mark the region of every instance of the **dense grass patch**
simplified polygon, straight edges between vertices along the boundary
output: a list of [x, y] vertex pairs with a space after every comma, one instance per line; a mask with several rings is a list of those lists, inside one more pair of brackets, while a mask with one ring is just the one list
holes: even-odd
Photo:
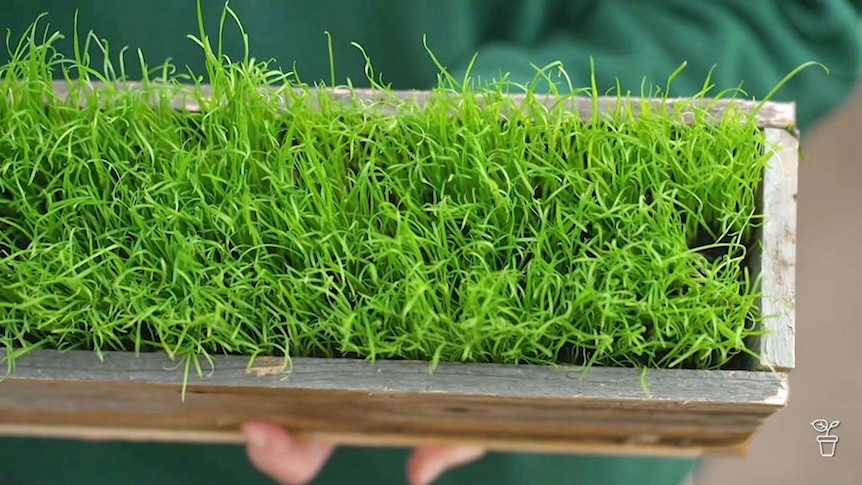
[[[440, 85], [423, 104], [389, 98], [375, 103], [397, 108], [398, 115], [385, 115], [358, 99], [347, 105], [253, 59], [228, 60], [202, 31], [197, 39], [209, 64], [204, 77], [175, 74], [168, 64], [151, 70], [142, 90], [122, 90], [123, 64], [91, 67], [86, 52], [108, 46], [89, 35], [71, 59], [59, 55], [35, 27], [10, 48], [13, 58], [0, 71], [0, 341], [11, 359], [35, 348], [158, 351], [181, 357], [219, 354], [318, 356], [522, 363], [581, 363], [619, 366], [716, 368], [747, 349], [744, 341], [758, 328], [757, 289], [745, 266], [757, 222], [756, 194], [767, 159], [763, 136], [746, 114], [732, 109], [717, 123], [695, 104], [633, 115], [634, 102], [621, 96], [617, 112], [583, 118], [559, 106], [547, 107], [535, 94], [538, 84], [565, 73], [556, 64], [538, 71], [534, 85], [459, 83], [441, 71]], [[202, 108], [201, 112], [174, 111], [169, 94], [183, 83]], [[61, 100], [50, 83], [58, 72], [70, 82], [71, 97]], [[562, 101], [577, 95], [599, 96], [595, 89], [556, 92]], [[193, 87], [203, 82], [213, 85], [211, 99]], [[526, 93], [526, 101], [517, 105], [507, 94]], [[95, 81], [105, 84], [98, 94], [85, 89]]]

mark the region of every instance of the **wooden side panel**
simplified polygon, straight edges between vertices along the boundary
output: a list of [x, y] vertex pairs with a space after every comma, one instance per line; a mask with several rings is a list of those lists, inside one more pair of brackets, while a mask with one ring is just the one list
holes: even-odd
[[[724, 99], [714, 100], [710, 99], [672, 98], [666, 100], [631, 97], [625, 99], [637, 116], [640, 112], [640, 102], [645, 101], [653, 112], [661, 109], [663, 105], [669, 106], [680, 105], [695, 105], [707, 109], [711, 117], [720, 118], [731, 105], [740, 110], [755, 114], [754, 118], [759, 127], [791, 128], [795, 126], [796, 108], [795, 103], [785, 102], [766, 102], [761, 106], [759, 102], [744, 100]], [[352, 90], [344, 88], [327, 89], [330, 99], [349, 105], [355, 99], [368, 100], [381, 114], [394, 114], [395, 110], [391, 101], [410, 100], [422, 105], [429, 96], [429, 91], [383, 91], [357, 88]], [[546, 106], [551, 107], [563, 102], [568, 104], [567, 111], [579, 113], [582, 118], [588, 118], [593, 115], [593, 100], [586, 97], [574, 96], [561, 99], [552, 95], [535, 95]], [[171, 90], [173, 94], [171, 99], [172, 107], [177, 110], [200, 111], [201, 107], [195, 96], [191, 96], [191, 86], [175, 86]], [[295, 90], [296, 95], [287, 95], [281, 92], [282, 102], [294, 102], [302, 95], [302, 101], [313, 105], [318, 102], [317, 89], [308, 89], [309, 96], [305, 96], [306, 91]], [[598, 111], [602, 113], [613, 112], [618, 109], [620, 98], [612, 95], [598, 99]], [[54, 81], [54, 92], [61, 98], [68, 96], [69, 91], [67, 81]], [[142, 89], [141, 82], [128, 82], [122, 85], [126, 89]], [[198, 88], [205, 97], [211, 95], [212, 89], [210, 85], [202, 85]], [[509, 96], [518, 104], [527, 98], [525, 94], [513, 94]], [[90, 84], [93, 90], [106, 89], [103, 84], [95, 82]]]
[[774, 153], [765, 172], [762, 193], [762, 209], [766, 218], [759, 237], [761, 241], [759, 270], [761, 278], [761, 290], [764, 295], [760, 305], [761, 312], [765, 319], [762, 327], [770, 333], [760, 337], [757, 348], [762, 360], [756, 365], [756, 370], [768, 370], [791, 371], [795, 365], [795, 279], [798, 167], [799, 144], [797, 135], [788, 130], [768, 128], [764, 131]]
[[493, 449], [630, 453], [695, 454], [705, 451], [730, 450], [743, 446], [764, 420], [786, 403], [786, 375], [757, 372], [725, 371], [652, 371], [647, 378], [652, 387], [646, 392], [636, 369], [594, 368], [582, 382], [581, 368], [552, 368], [536, 366], [442, 364], [430, 375], [427, 363], [383, 361], [378, 363], [341, 359], [295, 359], [286, 371], [280, 359], [260, 358], [250, 367], [244, 357], [218, 357], [206, 376], [190, 376], [183, 401], [184, 366], [160, 354], [107, 353], [102, 362], [91, 352], [37, 351], [18, 360], [13, 374], [0, 383], [0, 434], [37, 434], [134, 440], [239, 441], [239, 425], [246, 420], [263, 418], [278, 422], [297, 433], [342, 444], [405, 445], [473, 442]]

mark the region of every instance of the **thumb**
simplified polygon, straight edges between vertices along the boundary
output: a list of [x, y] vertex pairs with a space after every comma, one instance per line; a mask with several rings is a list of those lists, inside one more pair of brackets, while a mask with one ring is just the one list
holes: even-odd
[[425, 447], [416, 449], [411, 455], [407, 464], [407, 473], [409, 481], [412, 485], [429, 485], [447, 470], [475, 461], [485, 455], [486, 451], [482, 448], [465, 446], [451, 447]]
[[291, 436], [279, 425], [266, 422], [253, 422], [244, 424], [242, 428], [246, 438], [247, 454], [253, 465], [264, 474], [283, 485], [302, 485], [312, 481], [322, 468], [334, 450], [334, 446], [325, 443], [307, 442], [301, 441]]

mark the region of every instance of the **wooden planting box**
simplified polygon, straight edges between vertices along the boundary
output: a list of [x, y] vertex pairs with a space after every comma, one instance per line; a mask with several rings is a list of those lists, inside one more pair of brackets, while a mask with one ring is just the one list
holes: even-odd
[[[183, 398], [186, 367], [160, 353], [104, 352], [101, 361], [95, 352], [34, 350], [16, 360], [14, 371], [0, 382], [0, 434], [59, 437], [210, 442], [241, 442], [240, 424], [249, 419], [271, 419], [306, 437], [343, 444], [370, 445], [415, 445], [433, 443], [476, 443], [492, 449], [573, 452], [680, 454], [742, 450], [761, 424], [788, 402], [788, 373], [794, 368], [794, 297], [798, 136], [795, 130], [795, 104], [768, 102], [756, 114], [757, 124], [777, 148], [765, 174], [760, 203], [766, 221], [758, 233], [759, 253], [752, 260], [752, 272], [761, 276], [761, 292], [771, 297], [759, 303], [768, 333], [751, 346], [763, 359], [748, 363], [743, 370], [649, 370], [646, 390], [639, 370], [631, 368], [592, 367], [583, 379], [581, 367], [442, 363], [431, 373], [427, 362], [307, 358], [294, 358], [286, 371], [280, 358], [260, 357], [250, 367], [248, 357], [213, 356], [214, 368], [204, 367], [202, 378], [191, 370]], [[718, 118], [731, 103], [750, 111], [756, 107], [752, 102], [719, 100], [709, 108]], [[570, 109], [589, 115], [594, 108], [593, 99], [575, 101]], [[612, 110], [617, 98], [599, 98], [599, 110]], [[201, 107], [176, 97], [175, 108], [197, 110]], [[422, 92], [396, 92], [397, 96], [422, 98]], [[347, 92], [334, 91], [335, 99], [349, 99]], [[356, 90], [361, 97], [372, 98], [375, 92]], [[655, 99], [652, 105], [685, 101]], [[0, 349], [0, 363], [7, 354]]]

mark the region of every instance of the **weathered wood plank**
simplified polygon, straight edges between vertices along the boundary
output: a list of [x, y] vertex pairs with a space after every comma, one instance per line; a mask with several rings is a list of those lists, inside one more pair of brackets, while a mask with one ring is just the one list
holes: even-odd
[[773, 369], [783, 371], [791, 371], [795, 365], [795, 279], [798, 167], [799, 145], [797, 135], [787, 130], [769, 128], [765, 130], [766, 139], [774, 153], [765, 172], [762, 191], [762, 210], [765, 215], [763, 227], [759, 230], [761, 290], [764, 296], [760, 303], [760, 311], [764, 318], [763, 328], [770, 332], [759, 339], [757, 351], [762, 357], [756, 368], [760, 370]]
[[[330, 99], [347, 104], [358, 98], [379, 103], [374, 107], [384, 114], [394, 114], [397, 110], [391, 101], [414, 101], [420, 106], [428, 99], [429, 91], [407, 90], [385, 92], [378, 90], [356, 88], [352, 90], [344, 88], [327, 89]], [[625, 100], [637, 117], [641, 112], [641, 102], [646, 101], [652, 111], [660, 110], [664, 106], [671, 107], [675, 105], [706, 107], [710, 117], [719, 118], [732, 106], [745, 112], [754, 113], [761, 103], [749, 100], [672, 98], [666, 100], [631, 97]], [[763, 102], [763, 106], [756, 112], [755, 120], [758, 126], [763, 127], [787, 128], [795, 126], [796, 106], [793, 102]], [[172, 93], [171, 105], [175, 110], [200, 111], [199, 98], [211, 97], [212, 89], [208, 84], [199, 87], [185, 86], [169, 86]], [[537, 95], [536, 97], [546, 106], [550, 107], [567, 102], [566, 110], [577, 113], [584, 118], [592, 116], [594, 108], [592, 99], [580, 96], [572, 96], [562, 99], [551, 95]], [[620, 98], [613, 96], [605, 96], [598, 99], [598, 111], [602, 113], [613, 112], [618, 109]], [[69, 96], [68, 82], [64, 81], [56, 81], [53, 86], [56, 94], [63, 100]], [[127, 82], [120, 87], [127, 89], [140, 89], [143, 85], [139, 82]], [[317, 103], [316, 89], [310, 89], [311, 95], [304, 98], [303, 102]], [[523, 94], [513, 94], [509, 96], [517, 103], [521, 103], [527, 96]], [[93, 90], [105, 90], [104, 84], [94, 82], [90, 85]], [[192, 89], [198, 90], [199, 95], [192, 95]], [[297, 95], [291, 95], [291, 102], [295, 102]], [[287, 102], [287, 96], [282, 96], [282, 102]], [[294, 93], [300, 93], [300, 89], [295, 89]], [[269, 88], [275, 94], [276, 88]]]
[[375, 363], [344, 359], [293, 359], [289, 373], [283, 370], [281, 359], [261, 358], [250, 367], [244, 357], [216, 357], [214, 369], [203, 377], [189, 376], [185, 402], [182, 398], [184, 368], [161, 354], [106, 353], [102, 362], [92, 352], [60, 352], [41, 350], [17, 359], [14, 373], [0, 383], [0, 433], [73, 433], [87, 437], [113, 436], [119, 430], [141, 430], [129, 439], [239, 439], [238, 428], [246, 420], [263, 418], [275, 421], [298, 433], [343, 444], [405, 444], [472, 442], [496, 449], [556, 451], [612, 450], [622, 453], [696, 453], [707, 450], [726, 450], [741, 447], [765, 419], [787, 402], [786, 375], [762, 372], [666, 370], [649, 373], [650, 391], [645, 393], [636, 369], [593, 368], [582, 382], [580, 368], [443, 363], [431, 374], [427, 363], [386, 361]]
[[[651, 370], [647, 375], [649, 390], [644, 390], [639, 370], [627, 368], [593, 367], [582, 381], [583, 368], [572, 366], [552, 367], [525, 365], [442, 363], [431, 374], [427, 362], [407, 361], [379, 361], [374, 363], [351, 359], [292, 358], [290, 368], [285, 368], [284, 359], [268, 357], [257, 358], [250, 367], [247, 356], [214, 356], [212, 369], [202, 359], [203, 377], [192, 372], [188, 377], [188, 386], [201, 385], [211, 386], [409, 393], [443, 393], [482, 396], [524, 398], [613, 400], [639, 403], [648, 399], [675, 405], [679, 403], [719, 405], [723, 403], [758, 403], [783, 404], [785, 397], [779, 393], [783, 375], [766, 372], [675, 370]], [[36, 350], [17, 359], [12, 379], [62, 381], [126, 382], [181, 385], [185, 379], [184, 366], [161, 353], [146, 353], [136, 357], [130, 352], [103, 352], [103, 361], [93, 352], [83, 351], [61, 352], [46, 350]], [[0, 349], [0, 362], [6, 353]]]
[[[715, 444], [708, 447], [684, 446], [656, 441], [655, 437], [647, 435], [624, 442], [611, 443], [585, 440], [576, 442], [548, 440], [538, 442], [530, 441], [527, 435], [504, 440], [498, 438], [492, 441], [469, 435], [443, 437], [377, 433], [338, 433], [293, 431], [294, 436], [303, 439], [335, 444], [342, 446], [405, 447], [448, 445], [473, 445], [499, 451], [525, 451], [555, 453], [601, 454], [620, 454], [624, 455], [697, 457], [705, 453], [737, 456], [746, 454], [748, 440], [736, 441], [726, 444]], [[70, 426], [66, 424], [46, 425], [21, 425], [0, 423], [0, 436], [16, 436], [77, 439], [103, 441], [158, 442], [173, 442], [219, 444], [241, 444], [245, 442], [239, 430], [222, 431], [212, 430], [196, 431], [181, 429], [153, 429], [98, 426]]]

